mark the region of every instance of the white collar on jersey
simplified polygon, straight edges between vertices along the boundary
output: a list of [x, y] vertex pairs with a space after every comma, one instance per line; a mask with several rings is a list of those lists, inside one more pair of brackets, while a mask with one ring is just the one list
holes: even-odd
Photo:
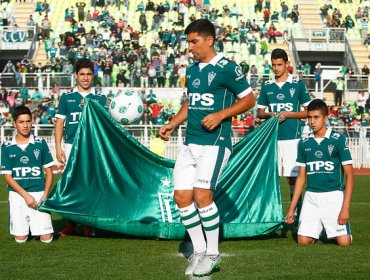
[[209, 64], [210, 64], [214, 66], [224, 57], [222, 53], [217, 53], [216, 56], [215, 56], [207, 63], [200, 63], [199, 61], [199, 69], [201, 70], [206, 66]]
[[[329, 139], [332, 132], [332, 128], [330, 127], [328, 127], [326, 132], [324, 136], [324, 138], [325, 138]], [[307, 136], [314, 138], [314, 133], [312, 132]]]
[[225, 56], [221, 53], [217, 53], [216, 56], [211, 59], [208, 64], [212, 64], [214, 67], [217, 63], [218, 62]]
[[87, 93], [81, 94], [78, 90], [77, 86], [76, 88], [75, 86], [73, 89], [73, 92], [78, 92], [82, 95], [85, 96], [89, 95], [90, 94], [96, 95], [96, 91], [95, 87], [93, 87], [91, 88], [89, 93]]
[[[29, 144], [34, 144], [34, 138], [33, 134], [30, 134], [29, 141], [28, 145]], [[10, 145], [18, 145], [16, 141], [16, 136], [14, 136], [11, 141]]]
[[[289, 82], [291, 84], [293, 81], [293, 75], [289, 73], [288, 72], [288, 77], [286, 81], [284, 82]], [[274, 83], [276, 83], [274, 74], [271, 78], [271, 82]]]

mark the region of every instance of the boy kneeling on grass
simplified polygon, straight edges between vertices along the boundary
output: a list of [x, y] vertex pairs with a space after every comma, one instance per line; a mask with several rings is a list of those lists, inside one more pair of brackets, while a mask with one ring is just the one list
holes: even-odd
[[53, 229], [50, 213], [41, 212], [36, 209], [48, 195], [51, 187], [53, 176], [52, 170], [53, 160], [49, 149], [46, 142], [42, 139], [31, 134], [32, 122], [32, 115], [30, 109], [25, 106], [19, 106], [14, 108], [13, 117], [14, 121], [13, 124], [16, 129], [16, 135], [10, 140], [5, 142], [1, 147], [1, 171], [8, 186], [9, 194], [9, 217], [10, 233], [14, 236], [16, 243], [26, 243], [30, 231], [33, 236], [40, 236], [40, 240], [45, 243], [50, 243], [53, 238]]
[[298, 238], [298, 244], [311, 244], [320, 237], [320, 234], [324, 227], [328, 239], [335, 238], [339, 246], [350, 246], [352, 239], [349, 223], [349, 208], [354, 185], [354, 176], [351, 156], [346, 138], [342, 135], [325, 126], [328, 120], [328, 108], [324, 101], [317, 99], [311, 101], [307, 108], [309, 124], [313, 132], [307, 137], [300, 140], [298, 148], [297, 164], [299, 167], [298, 175], [291, 204], [288, 212], [286, 215], [286, 223], [292, 224], [297, 203], [302, 191], [307, 177], [307, 185], [301, 212], [299, 219]]

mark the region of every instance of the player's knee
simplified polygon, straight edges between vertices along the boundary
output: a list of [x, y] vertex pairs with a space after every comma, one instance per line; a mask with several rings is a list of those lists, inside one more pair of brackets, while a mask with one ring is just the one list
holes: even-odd
[[211, 204], [212, 204], [213, 201], [212, 194], [208, 192], [202, 191], [195, 191], [194, 194], [194, 200], [197, 204], [199, 208], [202, 208], [207, 206]]
[[174, 195], [174, 199], [176, 203], [179, 208], [183, 208], [188, 206], [193, 203], [193, 198], [188, 196], [181, 192], [176, 192], [175, 190]]
[[336, 238], [338, 245], [341, 246], [347, 247], [351, 245], [352, 241], [352, 239], [350, 235], [344, 235], [346, 236], [341, 236]]
[[50, 233], [50, 234], [41, 235], [40, 238], [40, 240], [44, 243], [50, 243], [53, 239], [53, 234]]
[[299, 243], [297, 244], [304, 245], [308, 245], [313, 244], [315, 240], [312, 238], [311, 238], [304, 236], [298, 236], [297, 242]]
[[15, 240], [18, 244], [22, 244], [26, 242], [28, 238], [28, 236], [14, 236]]

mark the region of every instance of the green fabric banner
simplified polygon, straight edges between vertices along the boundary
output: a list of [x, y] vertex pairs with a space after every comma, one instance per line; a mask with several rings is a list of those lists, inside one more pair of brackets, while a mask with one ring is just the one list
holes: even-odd
[[[148, 150], [115, 121], [105, 109], [98, 104], [87, 100], [79, 127], [74, 142], [69, 161], [63, 174], [47, 200], [42, 204], [41, 209], [58, 213], [68, 220], [98, 228], [138, 236], [153, 237], [168, 239], [180, 239], [184, 237], [185, 229], [181, 222], [173, 197], [173, 184], [172, 176], [174, 161], [160, 157]], [[221, 237], [226, 238], [247, 237], [267, 234], [280, 228], [284, 219], [282, 210], [280, 189], [277, 168], [277, 140], [278, 118], [271, 118], [234, 146], [234, 151], [223, 173], [214, 197], [221, 217]]]

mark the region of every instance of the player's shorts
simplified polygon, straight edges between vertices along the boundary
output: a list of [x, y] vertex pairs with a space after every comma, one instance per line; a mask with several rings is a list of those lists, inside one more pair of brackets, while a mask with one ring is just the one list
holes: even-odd
[[188, 145], [184, 145], [180, 150], [174, 169], [174, 190], [192, 190], [194, 187], [199, 188], [215, 190], [220, 176], [232, 152], [228, 148], [216, 146], [190, 144]]
[[[36, 236], [42, 235], [49, 234], [54, 232], [52, 226], [51, 215], [48, 213], [39, 211], [27, 206], [27, 205], [23, 197], [16, 192], [12, 191], [9, 191], [9, 208], [10, 216], [9, 214], [10, 224], [10, 234], [17, 236], [27, 236], [31, 231], [31, 235]], [[44, 193], [43, 191], [39, 192], [29, 192], [30, 195], [34, 197], [38, 202]]]
[[300, 139], [293, 139], [291, 140], [279, 140], [278, 143], [278, 166], [279, 176], [288, 177], [297, 177], [298, 175], [298, 167], [296, 164], [297, 157], [298, 145]]
[[324, 228], [326, 232], [327, 238], [334, 238], [338, 236], [351, 235], [351, 231], [348, 221], [346, 225], [340, 225], [337, 223], [338, 217], [342, 207], [343, 199], [343, 191], [335, 191], [319, 193], [307, 191], [305, 194], [301, 212], [299, 219], [299, 224], [298, 235], [319, 239], [320, 234]]
[[66, 158], [66, 165], [68, 160], [69, 159], [72, 147], [72, 144], [65, 143], [64, 150]]

